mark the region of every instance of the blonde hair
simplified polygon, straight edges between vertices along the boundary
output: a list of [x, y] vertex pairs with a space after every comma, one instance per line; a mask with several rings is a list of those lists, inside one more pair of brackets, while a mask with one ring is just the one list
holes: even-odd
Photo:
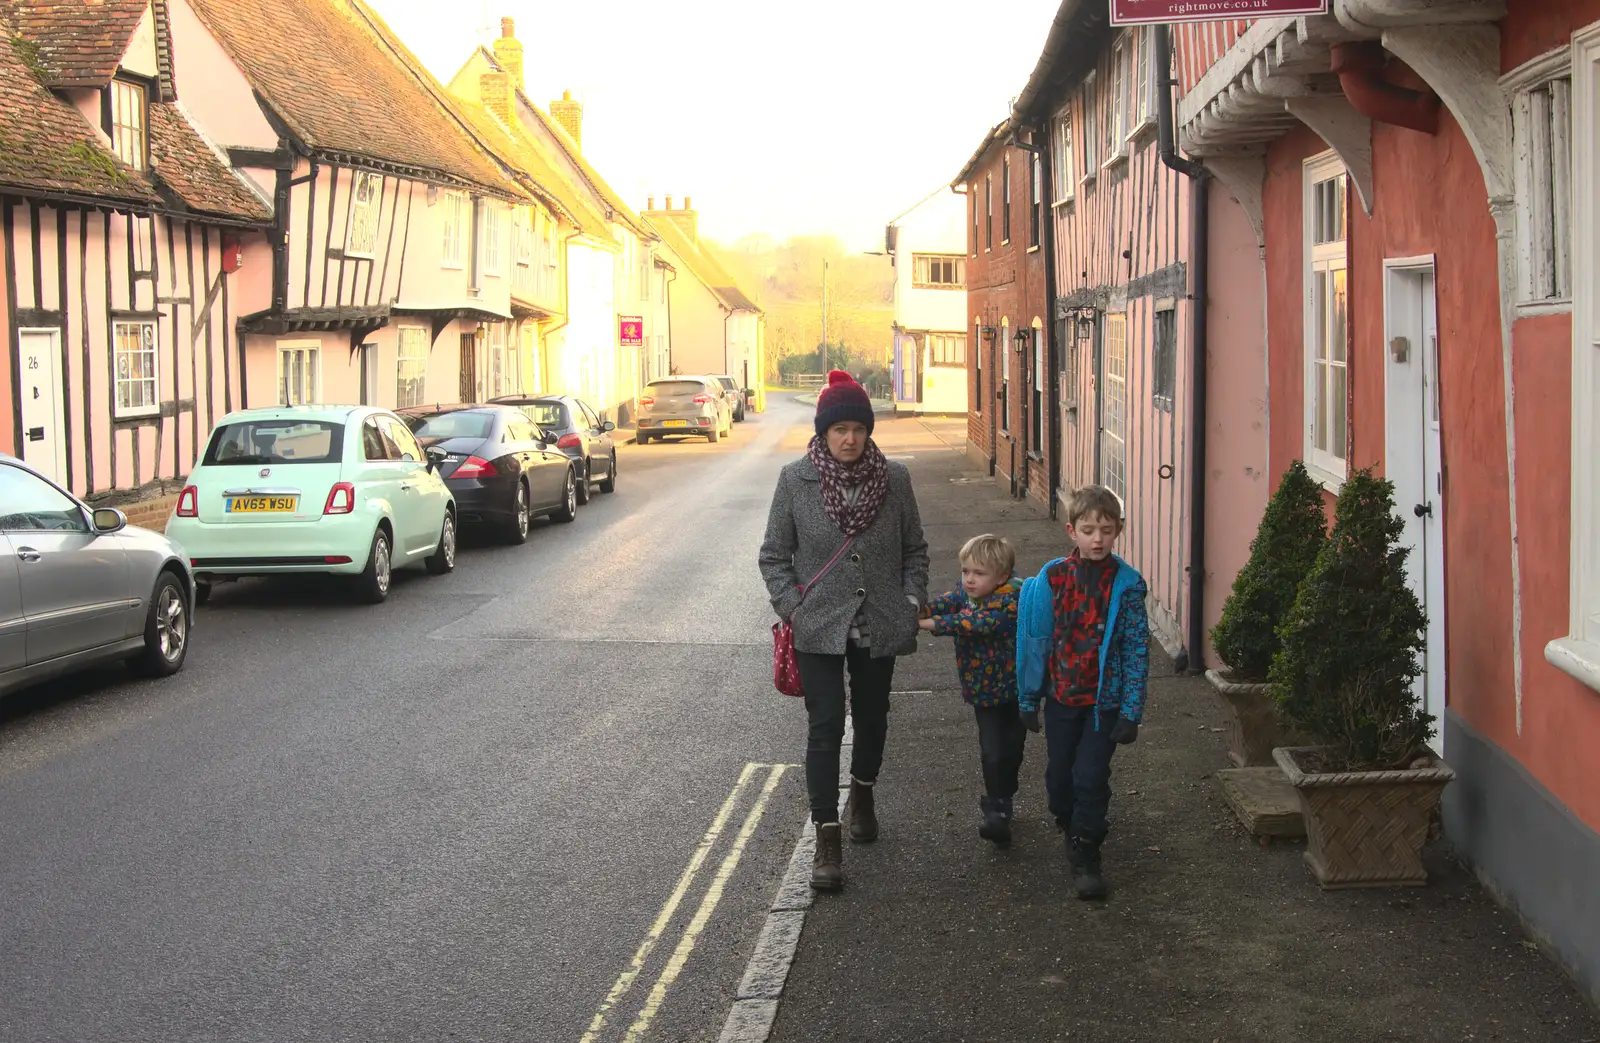
[[959, 561], [964, 566], [972, 565], [986, 569], [998, 576], [1010, 576], [1015, 570], [1015, 551], [1011, 544], [1002, 536], [987, 533], [970, 538], [959, 551]]
[[1115, 494], [1106, 487], [1098, 485], [1088, 485], [1080, 488], [1073, 493], [1068, 506], [1068, 523], [1074, 526], [1082, 519], [1090, 515], [1097, 515], [1104, 519], [1114, 522], [1120, 529], [1124, 523], [1122, 504]]

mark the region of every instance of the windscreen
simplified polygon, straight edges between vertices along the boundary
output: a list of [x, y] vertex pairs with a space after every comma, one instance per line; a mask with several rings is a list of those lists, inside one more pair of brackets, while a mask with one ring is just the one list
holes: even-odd
[[342, 456], [343, 425], [334, 422], [293, 419], [261, 419], [226, 424], [216, 429], [203, 460], [204, 465], [273, 465], [338, 462]]

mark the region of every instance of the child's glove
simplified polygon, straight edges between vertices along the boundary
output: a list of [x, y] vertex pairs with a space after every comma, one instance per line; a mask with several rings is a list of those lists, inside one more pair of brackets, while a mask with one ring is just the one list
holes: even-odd
[[1110, 740], [1117, 745], [1129, 745], [1136, 741], [1138, 733], [1138, 723], [1119, 716], [1110, 734]]
[[1038, 709], [1025, 710], [1019, 708], [1019, 718], [1021, 722], [1028, 731], [1036, 733], [1041, 732], [1040, 714]]

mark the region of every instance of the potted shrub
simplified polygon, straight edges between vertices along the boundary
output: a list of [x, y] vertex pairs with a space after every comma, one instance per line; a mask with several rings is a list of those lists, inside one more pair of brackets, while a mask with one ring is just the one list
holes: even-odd
[[1238, 767], [1272, 765], [1274, 747], [1294, 744], [1282, 731], [1268, 681], [1271, 665], [1279, 647], [1278, 629], [1293, 604], [1299, 587], [1326, 541], [1326, 519], [1321, 488], [1298, 459], [1291, 464], [1267, 506], [1244, 568], [1239, 573], [1211, 636], [1216, 652], [1229, 669], [1225, 673], [1209, 669], [1205, 676], [1229, 707], [1229, 756]]
[[1404, 525], [1394, 512], [1392, 483], [1364, 470], [1350, 476], [1339, 495], [1333, 529], [1280, 629], [1281, 646], [1270, 669], [1273, 693], [1288, 725], [1316, 739], [1319, 744], [1277, 749], [1274, 755], [1299, 797], [1308, 835], [1307, 859], [1322, 887], [1417, 885], [1427, 882], [1420, 855], [1436, 805], [1453, 772], [1426, 747], [1435, 723], [1418, 702], [1412, 685], [1419, 672], [1426, 617], [1404, 574], [1408, 550], [1398, 545]]

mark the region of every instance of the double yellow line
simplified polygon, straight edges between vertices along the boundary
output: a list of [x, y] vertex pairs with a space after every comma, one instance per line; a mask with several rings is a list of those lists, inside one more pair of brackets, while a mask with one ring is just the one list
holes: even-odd
[[726, 887], [762, 817], [769, 799], [785, 772], [795, 765], [747, 763], [645, 936], [629, 965], [622, 971], [600, 1005], [580, 1043], [598, 1043], [612, 1011], [623, 1000], [642, 975], [647, 962], [672, 923], [752, 780], [765, 768], [767, 775], [733, 842], [624, 1039], [624, 1043], [639, 1043], [664, 1002], [667, 994], [683, 970], [699, 938], [721, 900]]

